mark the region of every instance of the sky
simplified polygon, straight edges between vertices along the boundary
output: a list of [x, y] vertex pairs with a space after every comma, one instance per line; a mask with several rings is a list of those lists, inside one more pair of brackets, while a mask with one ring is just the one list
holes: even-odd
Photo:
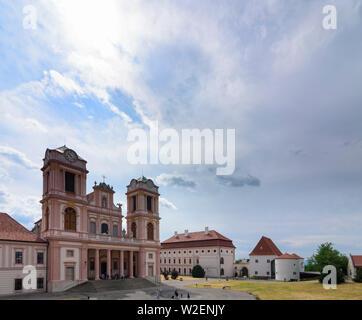
[[[41, 216], [42, 175], [40, 170], [46, 149], [59, 147], [65, 144], [87, 160], [88, 178], [87, 191], [91, 192], [94, 181], [101, 181], [103, 174], [116, 191], [114, 203], [121, 202], [126, 213], [126, 187], [132, 179], [143, 175], [154, 180], [160, 188], [161, 241], [171, 237], [175, 231], [201, 231], [207, 226], [232, 239], [236, 249], [236, 258], [246, 258], [263, 235], [271, 238], [283, 252], [294, 252], [306, 258], [310, 257], [322, 242], [332, 242], [337, 249], [346, 254], [362, 254], [362, 86], [362, 0], [339, 0], [187, 1], [91, 1], [20, 0], [0, 2], [0, 211], [7, 212], [29, 229]], [[152, 121], [158, 121], [160, 128], [187, 129], [236, 129], [236, 168], [232, 175], [216, 176], [216, 165], [194, 165], [132, 164], [127, 160], [128, 134], [134, 128], [148, 129]], [[323, 8], [328, 3], [337, 8], [337, 29], [323, 29]]]

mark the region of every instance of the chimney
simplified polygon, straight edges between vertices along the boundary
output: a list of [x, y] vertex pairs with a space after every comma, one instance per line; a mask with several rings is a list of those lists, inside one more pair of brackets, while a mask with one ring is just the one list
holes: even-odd
[[178, 238], [178, 234], [176, 230], [174, 233], [174, 235], [177, 239]]
[[205, 227], [205, 235], [208, 235], [209, 233], [208, 227]]
[[185, 237], [188, 237], [188, 230], [185, 230]]

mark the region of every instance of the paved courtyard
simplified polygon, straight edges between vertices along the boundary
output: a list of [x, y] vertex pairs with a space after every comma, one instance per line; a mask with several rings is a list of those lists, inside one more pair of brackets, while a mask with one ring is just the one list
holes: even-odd
[[[156, 294], [156, 289], [159, 288], [160, 292], [159, 300], [170, 300], [174, 294], [176, 288], [179, 294], [179, 299], [188, 300], [187, 296], [189, 295], [191, 300], [256, 300], [254, 296], [244, 292], [229, 290], [201, 288], [188, 288], [187, 285], [198, 283], [204, 283], [204, 280], [182, 281], [170, 280], [164, 281], [158, 286], [152, 284], [145, 280], [141, 281], [133, 280], [115, 280], [101, 281], [96, 283], [89, 282], [85, 284], [67, 291], [59, 293], [39, 293], [23, 294], [8, 296], [2, 296], [0, 299], [19, 300], [110, 300], [153, 300], [157, 299]], [[125, 289], [128, 287], [134, 287], [131, 289]]]

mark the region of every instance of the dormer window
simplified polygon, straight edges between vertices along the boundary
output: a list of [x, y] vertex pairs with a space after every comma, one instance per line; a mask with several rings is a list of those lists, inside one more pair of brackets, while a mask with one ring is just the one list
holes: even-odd
[[102, 200], [102, 208], [107, 208], [107, 201], [106, 197], [103, 197]]

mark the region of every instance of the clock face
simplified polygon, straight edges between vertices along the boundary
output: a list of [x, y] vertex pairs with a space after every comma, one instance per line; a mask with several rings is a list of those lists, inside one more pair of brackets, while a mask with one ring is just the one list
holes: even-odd
[[69, 149], [64, 152], [64, 156], [68, 161], [73, 162], [77, 160], [78, 158], [76, 153], [72, 150]]

